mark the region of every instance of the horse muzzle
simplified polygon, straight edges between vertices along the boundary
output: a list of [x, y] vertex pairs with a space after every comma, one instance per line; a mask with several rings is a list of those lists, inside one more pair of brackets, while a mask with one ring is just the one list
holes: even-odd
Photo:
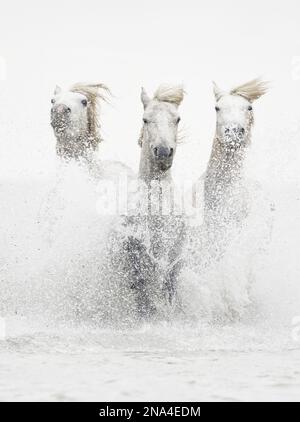
[[70, 122], [70, 112], [68, 108], [64, 106], [62, 108], [60, 105], [57, 107], [53, 107], [51, 110], [51, 126], [52, 126], [54, 130], [62, 131], [66, 129], [69, 126]]
[[154, 147], [153, 149], [153, 153], [155, 161], [158, 167], [161, 171], [165, 171], [169, 169], [172, 166], [174, 153], [174, 149], [168, 147], [160, 146], [158, 147]]
[[225, 127], [223, 135], [219, 138], [221, 143], [221, 144], [227, 148], [236, 150], [242, 147], [245, 143], [246, 135], [245, 130], [243, 127], [237, 126], [233, 126], [229, 127]]

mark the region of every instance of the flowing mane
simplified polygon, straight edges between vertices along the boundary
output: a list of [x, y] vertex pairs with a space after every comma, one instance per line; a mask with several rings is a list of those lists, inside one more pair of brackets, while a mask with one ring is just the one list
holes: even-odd
[[232, 95], [238, 95], [243, 97], [249, 100], [249, 101], [253, 101], [259, 98], [267, 92], [269, 87], [268, 82], [263, 81], [259, 78], [257, 78], [250, 81], [231, 90], [230, 93]]
[[168, 102], [179, 106], [181, 103], [184, 97], [184, 93], [185, 93], [182, 85], [161, 85], [156, 91], [153, 98], [154, 99], [159, 101]]
[[88, 129], [89, 135], [97, 141], [97, 143], [102, 140], [99, 132], [100, 128], [100, 124], [98, 116], [99, 100], [107, 101], [107, 97], [106, 94], [110, 94], [109, 88], [103, 84], [91, 84], [75, 83], [70, 89], [71, 92], [83, 94], [87, 97], [88, 103], [87, 115], [88, 119]]

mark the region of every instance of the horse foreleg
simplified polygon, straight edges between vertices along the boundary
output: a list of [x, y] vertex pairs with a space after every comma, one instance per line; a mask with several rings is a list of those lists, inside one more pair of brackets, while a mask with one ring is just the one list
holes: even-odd
[[143, 317], [148, 317], [155, 313], [156, 310], [151, 297], [151, 279], [155, 273], [155, 267], [145, 247], [140, 240], [130, 236], [126, 241], [124, 245], [124, 249], [126, 252], [128, 260], [130, 287], [136, 291], [136, 301], [139, 314]]
[[177, 287], [180, 272], [183, 267], [183, 260], [179, 260], [178, 262], [174, 264], [169, 272], [168, 272], [165, 284], [165, 292], [165, 296], [169, 304], [173, 304], [175, 299], [176, 299]]

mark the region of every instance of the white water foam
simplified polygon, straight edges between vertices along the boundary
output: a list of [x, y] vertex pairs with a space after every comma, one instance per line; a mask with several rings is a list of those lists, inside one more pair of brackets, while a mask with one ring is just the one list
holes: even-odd
[[[97, 195], [95, 183], [83, 169], [74, 164], [60, 166], [43, 154], [43, 162], [48, 164], [44, 169], [27, 169], [12, 176], [3, 160], [1, 170], [0, 206], [2, 224], [0, 282], [0, 312], [6, 326], [4, 339], [0, 340], [1, 368], [0, 399], [48, 400], [111, 399], [209, 399], [280, 399], [296, 398], [299, 390], [299, 343], [295, 317], [300, 314], [300, 300], [298, 246], [300, 225], [298, 160], [299, 156], [298, 128], [293, 128], [283, 134], [269, 133], [263, 142], [256, 141], [249, 156], [248, 175], [258, 180], [267, 198], [276, 205], [271, 213], [272, 236], [265, 252], [257, 255], [262, 239], [265, 247], [265, 239], [260, 224], [270, 217], [257, 205], [240, 242], [236, 243], [220, 266], [199, 279], [191, 277], [188, 269], [184, 275], [185, 283], [181, 288], [184, 318], [176, 316], [168, 320], [121, 328], [101, 321], [103, 310], [112, 300], [114, 309], [118, 310], [118, 297], [106, 291], [106, 285], [102, 283], [101, 265], [107, 237], [112, 223], [111, 218], [99, 216], [96, 210]], [[245, 271], [249, 266], [255, 271], [250, 295], [246, 297], [243, 283]], [[234, 318], [228, 318], [228, 302], [237, 312]], [[228, 295], [224, 297], [224, 285]]]

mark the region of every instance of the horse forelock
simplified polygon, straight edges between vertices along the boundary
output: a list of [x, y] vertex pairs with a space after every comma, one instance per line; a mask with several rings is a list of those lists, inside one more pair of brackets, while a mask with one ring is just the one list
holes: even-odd
[[154, 95], [153, 99], [164, 102], [166, 102], [177, 105], [178, 106], [180, 105], [184, 97], [185, 92], [184, 89], [182, 85], [160, 85], [158, 89], [156, 91]]
[[252, 102], [253, 101], [259, 98], [263, 95], [266, 94], [269, 88], [269, 83], [260, 79], [261, 78], [256, 78], [244, 84], [234, 88], [230, 92], [231, 95], [235, 95], [243, 97]]
[[[153, 100], [166, 103], [173, 104], [177, 106], [179, 106], [183, 100], [185, 93], [183, 86], [184, 85], [176, 85], [164, 84], [159, 86], [155, 93], [153, 97]], [[142, 146], [144, 134], [144, 126], [142, 126], [138, 140], [138, 146]]]

